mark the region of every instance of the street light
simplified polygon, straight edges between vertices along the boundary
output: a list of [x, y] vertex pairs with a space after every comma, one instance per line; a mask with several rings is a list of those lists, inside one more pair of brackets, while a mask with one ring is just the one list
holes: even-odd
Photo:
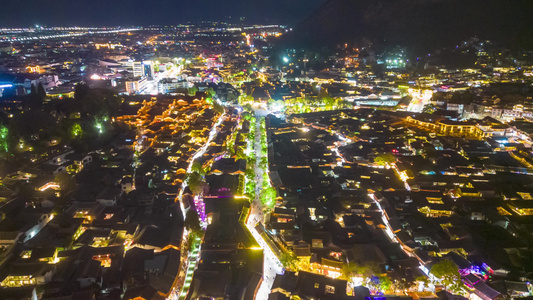
[[97, 125], [95, 125], [101, 135], [102, 131], [103, 132], [102, 128], [102, 124], [98, 123], [95, 124]]

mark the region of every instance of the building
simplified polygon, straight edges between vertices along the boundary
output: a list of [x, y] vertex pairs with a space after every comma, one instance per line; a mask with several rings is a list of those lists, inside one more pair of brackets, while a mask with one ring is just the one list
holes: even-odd
[[477, 122], [473, 121], [454, 121], [447, 119], [442, 118], [438, 118], [430, 119], [419, 116], [415, 117], [408, 116], [405, 120], [409, 123], [430, 131], [440, 134], [444, 135], [457, 136], [466, 136], [475, 137], [479, 138], [483, 136], [483, 131], [477, 126]]
[[143, 77], [152, 78], [154, 75], [154, 67], [152, 61], [141, 61], [127, 60], [121, 62], [122, 66], [126, 67], [127, 70], [132, 72], [134, 77]]
[[132, 94], [134, 94], [140, 91], [145, 88], [147, 83], [147, 78], [145, 77], [141, 77], [143, 78], [138, 78], [132, 81], [126, 81], [126, 92]]

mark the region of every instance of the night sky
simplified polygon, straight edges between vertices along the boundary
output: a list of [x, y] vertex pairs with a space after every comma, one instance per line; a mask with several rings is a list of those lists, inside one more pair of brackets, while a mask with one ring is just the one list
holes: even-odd
[[[248, 22], [277, 22], [290, 25], [295, 24], [316, 10], [326, 0], [191, 0], [187, 1], [183, 0], [28, 0], [24, 1], [16, 0], [0, 0], [0, 27], [27, 26], [32, 26], [36, 24], [43, 26], [54, 26], [77, 25], [81, 26], [142, 25], [170, 25], [199, 20], [237, 20], [241, 17], [245, 17]], [[228, 19], [229, 15], [233, 19]]]

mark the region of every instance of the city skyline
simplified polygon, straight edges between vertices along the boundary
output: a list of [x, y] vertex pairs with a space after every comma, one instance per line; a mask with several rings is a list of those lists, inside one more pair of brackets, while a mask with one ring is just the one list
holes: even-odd
[[158, 0], [150, 1], [138, 0], [116, 1], [94, 0], [54, 0], [45, 2], [34, 0], [26, 1], [23, 6], [19, 1], [11, 0], [5, 0], [0, 11], [0, 27], [31, 27], [36, 25], [47, 26], [133, 26], [156, 25], [176, 25], [182, 23], [205, 20], [210, 21], [222, 21], [238, 23], [245, 22], [252, 22], [263, 23], [268, 22], [277, 23], [294, 24], [306, 17], [319, 7], [326, 0], [255, 1], [233, 0], [226, 1], [204, 0], [200, 1], [170, 0]]

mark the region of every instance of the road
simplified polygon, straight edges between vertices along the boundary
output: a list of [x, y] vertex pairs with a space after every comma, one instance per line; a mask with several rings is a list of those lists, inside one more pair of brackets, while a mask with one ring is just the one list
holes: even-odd
[[[183, 265], [182, 270], [179, 275], [179, 278], [176, 285], [170, 295], [167, 299], [175, 300], [176, 299], [181, 299], [182, 295], [187, 295], [190, 282], [192, 281], [192, 276], [196, 267], [197, 261], [199, 258], [198, 248], [185, 252], [184, 249], [188, 249], [189, 234], [187, 230], [184, 230], [181, 242], [180, 249], [182, 253], [181, 261]], [[222, 114], [211, 128], [208, 139], [204, 145], [195, 153], [188, 166], [187, 173], [191, 171], [193, 163], [198, 157], [203, 156], [209, 145], [217, 133], [217, 128], [223, 121], [226, 115]], [[185, 219], [186, 212], [183, 203], [183, 191], [187, 188], [187, 183], [185, 180], [177, 197], [180, 204], [180, 208], [183, 214], [183, 218]], [[200, 241], [198, 241], [199, 246]]]
[[162, 79], [167, 78], [173, 78], [177, 76], [181, 73], [181, 67], [175, 67], [174, 65], [174, 67], [170, 69], [160, 73], [155, 73], [154, 76], [153, 80], [147, 81], [147, 82], [144, 88], [139, 91], [139, 94], [148, 95], [158, 95], [160, 91], [159, 90], [159, 83]]
[[414, 89], [409, 91], [409, 95], [413, 98], [412, 99], [408, 106], [407, 111], [412, 112], [420, 113], [422, 112], [425, 105], [429, 104], [432, 97], [432, 92], [429, 90], [421, 90], [423, 89], [418, 90]]
[[[264, 215], [263, 210], [264, 208], [259, 198], [263, 184], [263, 175], [269, 170], [263, 170], [258, 166], [262, 156], [261, 151], [261, 135], [256, 134], [254, 142], [254, 150], [256, 154], [256, 163], [255, 170], [256, 188], [255, 193], [256, 195], [252, 202], [250, 214], [246, 225], [263, 250], [264, 259], [263, 266], [263, 281], [258, 291], [256, 298], [258, 300], [264, 300], [268, 299], [276, 274], [284, 274], [283, 266], [267, 244], [255, 229], [255, 225], [259, 222], [264, 223]], [[268, 115], [267, 111], [258, 109], [256, 112], [256, 132], [261, 132], [261, 122], [259, 121], [260, 117]]]
[[[383, 224], [385, 224], [385, 233], [389, 238], [391, 242], [395, 243], [399, 243], [399, 240], [396, 235], [395, 235], [391, 225], [390, 225], [388, 217], [383, 209], [379, 200], [372, 192], [368, 196], [374, 201], [377, 206], [380, 213]], [[410, 191], [411, 189], [408, 183], [406, 178], [401, 175], [402, 174], [394, 162], [391, 166], [403, 182], [405, 186], [406, 190]], [[332, 134], [336, 135], [341, 141], [340, 145], [344, 145], [351, 141], [337, 131], [332, 131]], [[341, 162], [343, 163], [346, 162], [338, 150], [338, 146], [333, 149], [334, 153], [339, 157]], [[414, 257], [414, 254], [402, 248], [403, 251], [410, 257]], [[354, 282], [350, 280], [350, 283]], [[421, 264], [418, 265], [422, 266]]]
[[39, 40], [54, 39], [70, 37], [89, 35], [96, 34], [103, 34], [116, 33], [133, 31], [140, 30], [137, 28], [129, 28], [127, 29], [102, 30], [93, 30], [95, 31], [90, 30], [85, 32], [74, 33], [56, 34], [45, 34], [38, 36], [25, 37], [19, 38], [9, 39], [2, 40], [5, 41], [15, 42], [30, 41]]

